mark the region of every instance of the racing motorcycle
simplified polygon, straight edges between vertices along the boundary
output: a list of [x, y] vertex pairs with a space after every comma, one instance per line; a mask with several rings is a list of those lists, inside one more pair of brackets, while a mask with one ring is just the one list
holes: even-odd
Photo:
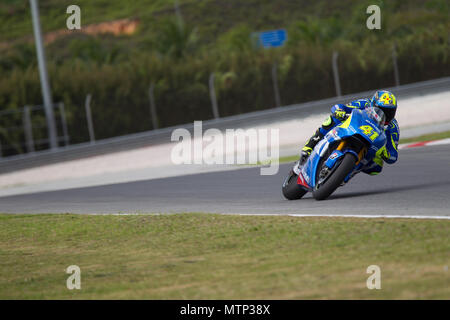
[[354, 109], [345, 121], [328, 132], [325, 136], [315, 147], [306, 161], [301, 166], [298, 160], [285, 179], [282, 186], [282, 193], [287, 200], [301, 199], [307, 192], [311, 192], [316, 200], [323, 200], [329, 197], [339, 186], [343, 186], [356, 174], [363, 170], [365, 166], [375, 157], [377, 151], [385, 145], [386, 137], [384, 130], [385, 115], [381, 109], [374, 107], [370, 107], [363, 109]]

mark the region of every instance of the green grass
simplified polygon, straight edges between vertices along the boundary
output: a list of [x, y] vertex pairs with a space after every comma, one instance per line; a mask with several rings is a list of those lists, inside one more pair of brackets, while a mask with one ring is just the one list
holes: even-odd
[[[58, 214], [54, 215], [0, 215], [0, 299], [285, 299], [349, 298], [380, 299], [450, 298], [450, 279], [448, 270], [450, 246], [449, 239], [450, 221], [395, 219], [315, 218], [299, 218], [284, 216], [241, 216], [200, 214], [110, 216]], [[374, 264], [381, 267], [382, 290], [370, 290], [366, 289], [367, 267]], [[67, 290], [66, 285], [67, 275], [64, 270], [70, 265], [78, 265], [81, 269], [81, 290]]]
[[280, 157], [279, 159], [279, 163], [295, 162], [295, 161], [299, 160], [300, 155], [292, 155], [294, 156], [290, 156]]
[[400, 139], [400, 143], [409, 143], [427, 141], [437, 140], [441, 139], [450, 138], [450, 131], [445, 131], [447, 132], [443, 132], [428, 134], [415, 137], [403, 139]]

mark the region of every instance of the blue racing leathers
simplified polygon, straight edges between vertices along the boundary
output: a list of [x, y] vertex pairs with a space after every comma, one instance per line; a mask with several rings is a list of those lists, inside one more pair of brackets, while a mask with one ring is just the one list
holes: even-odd
[[[383, 163], [393, 164], [397, 161], [398, 157], [399, 125], [395, 117], [385, 128], [385, 132], [387, 140], [386, 145], [377, 152], [373, 160], [365, 166], [362, 170], [365, 173], [373, 175], [379, 174], [382, 171]], [[331, 115], [322, 123], [322, 127], [319, 128], [320, 133], [323, 137], [332, 129], [341, 123], [345, 119], [347, 115], [351, 113], [353, 109], [364, 109], [370, 105], [370, 101], [367, 99], [359, 99], [346, 104], [336, 104], [331, 109]]]

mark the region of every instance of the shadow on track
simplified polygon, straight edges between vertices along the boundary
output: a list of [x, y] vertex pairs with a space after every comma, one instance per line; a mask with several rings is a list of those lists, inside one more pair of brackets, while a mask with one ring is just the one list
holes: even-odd
[[357, 197], [368, 196], [376, 194], [382, 194], [394, 192], [413, 190], [421, 189], [425, 189], [431, 187], [437, 187], [446, 185], [450, 185], [450, 181], [441, 181], [441, 182], [421, 184], [417, 184], [409, 186], [390, 187], [376, 190], [365, 191], [361, 192], [352, 192], [341, 194], [332, 195], [327, 199], [341, 199], [346, 198]]

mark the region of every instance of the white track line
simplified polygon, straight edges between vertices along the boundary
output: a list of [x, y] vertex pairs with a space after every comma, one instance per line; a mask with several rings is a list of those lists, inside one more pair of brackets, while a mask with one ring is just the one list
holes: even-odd
[[269, 216], [282, 216], [305, 217], [333, 217], [356, 218], [380, 218], [397, 219], [401, 218], [410, 219], [437, 219], [450, 220], [450, 216], [428, 216], [416, 215], [418, 216], [410, 215], [348, 215], [342, 214], [344, 215], [332, 214], [238, 214], [241, 215], [246, 215]]
[[[410, 215], [349, 215], [341, 214], [343, 215], [333, 214], [246, 214], [240, 213], [236, 214], [220, 213], [206, 213], [209, 214], [232, 215], [245, 216], [288, 216], [304, 218], [311, 217], [324, 217], [357, 218], [367, 218], [372, 219], [376, 218], [399, 219], [433, 219], [450, 220], [450, 216], [430, 216], [416, 215], [418, 216]], [[99, 213], [88, 213], [88, 215], [105, 215], [122, 216], [145, 215], [166, 215], [181, 214], [179, 213], [110, 213], [112, 214], [107, 213], [103, 214]]]

